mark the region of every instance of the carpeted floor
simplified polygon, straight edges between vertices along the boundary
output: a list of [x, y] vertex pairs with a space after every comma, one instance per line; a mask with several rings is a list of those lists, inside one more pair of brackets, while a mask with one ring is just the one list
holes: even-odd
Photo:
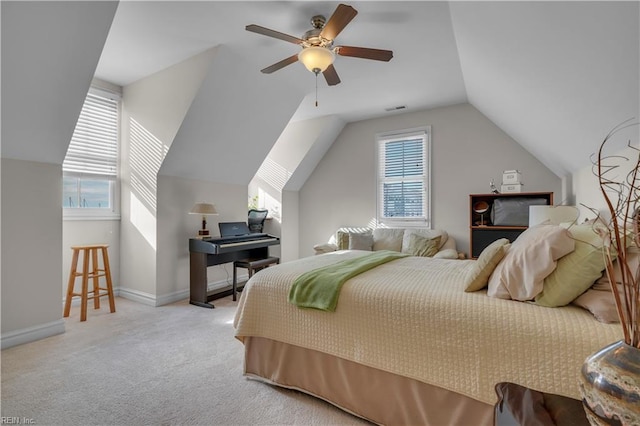
[[299, 392], [277, 388], [242, 376], [243, 345], [233, 337], [232, 321], [237, 303], [229, 297], [215, 301], [216, 309], [210, 310], [189, 305], [186, 301], [155, 308], [120, 298], [116, 299], [117, 313], [109, 314], [106, 299], [99, 312], [90, 308], [87, 322], [79, 322], [79, 307], [73, 307], [70, 318], [66, 319], [66, 333], [4, 350], [1, 354], [2, 407], [0, 416], [19, 417], [21, 424], [52, 425], [281, 425], [289, 424], [308, 425], [369, 424], [363, 420], [350, 415], [325, 402]]

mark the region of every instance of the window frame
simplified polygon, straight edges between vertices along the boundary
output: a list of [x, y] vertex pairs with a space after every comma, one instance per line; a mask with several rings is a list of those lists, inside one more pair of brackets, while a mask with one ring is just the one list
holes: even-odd
[[[376, 208], [377, 222], [381, 224], [385, 224], [395, 226], [424, 226], [431, 227], [431, 141], [431, 126], [425, 126], [421, 127], [413, 128], [389, 132], [377, 133], [375, 136], [377, 152], [377, 171], [376, 200], [377, 204]], [[414, 176], [402, 178], [395, 177], [389, 178], [384, 176], [385, 166], [385, 149], [386, 143], [412, 139], [418, 137], [423, 138], [423, 174], [419, 177]], [[387, 217], [384, 213], [385, 209], [384, 200], [384, 184], [388, 182], [396, 182], [415, 181], [417, 180], [421, 181], [423, 193], [422, 205], [423, 215], [416, 217]]]
[[121, 94], [93, 86], [92, 85], [87, 95], [91, 94], [97, 96], [113, 100], [117, 102], [117, 140], [116, 163], [116, 170], [115, 175], [103, 175], [88, 173], [65, 171], [64, 166], [64, 159], [62, 167], [62, 186], [66, 177], [71, 177], [79, 179], [92, 179], [109, 182], [109, 195], [111, 203], [111, 208], [98, 208], [64, 207], [64, 200], [61, 200], [63, 204], [63, 220], [120, 220], [120, 161], [121, 139], [121, 114], [122, 116]]

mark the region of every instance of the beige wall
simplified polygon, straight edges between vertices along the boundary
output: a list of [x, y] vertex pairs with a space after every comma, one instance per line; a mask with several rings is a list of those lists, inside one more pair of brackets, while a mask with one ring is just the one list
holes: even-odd
[[[222, 184], [161, 175], [158, 182], [158, 216], [157, 285], [156, 294], [158, 305], [168, 303], [189, 297], [189, 239], [195, 236], [201, 227], [201, 216], [187, 213], [195, 202], [208, 202], [215, 205], [219, 215], [207, 217], [207, 226], [212, 236], [219, 236], [218, 222], [246, 221], [247, 213], [247, 185]], [[231, 284], [232, 264], [208, 267], [208, 281], [210, 290]], [[241, 269], [241, 276], [245, 275]]]
[[188, 109], [200, 86], [214, 55], [214, 48], [203, 53], [123, 88], [122, 140], [121, 157], [121, 250], [120, 295], [150, 305], [157, 305], [157, 282], [156, 273], [158, 240], [157, 242], [158, 172]]
[[60, 165], [2, 158], [1, 171], [2, 262], [1, 277], [1, 306], [2, 348], [7, 347], [64, 332], [64, 323], [62, 319], [62, 290], [60, 284], [63, 273], [61, 252], [62, 230], [62, 170]]
[[[64, 219], [62, 229], [62, 283], [63, 299], [66, 298], [66, 294], [72, 257], [72, 251], [70, 247], [76, 245], [99, 244], [109, 244], [108, 251], [111, 275], [115, 293], [118, 294], [120, 282], [120, 220], [72, 220]], [[76, 291], [80, 290], [80, 281], [78, 278], [76, 286]]]
[[280, 253], [281, 261], [284, 262], [297, 259], [299, 256], [299, 232], [300, 226], [299, 203], [299, 191], [285, 191], [281, 193], [282, 199], [282, 224], [277, 235], [281, 237]]
[[560, 179], [470, 104], [461, 104], [440, 108], [351, 123], [346, 126], [300, 191], [299, 195], [300, 219], [299, 256], [313, 255], [312, 245], [327, 241], [337, 228], [343, 226], [366, 226], [376, 223], [376, 134], [431, 125], [432, 227], [445, 229], [456, 239], [458, 251], [469, 252], [468, 206], [470, 193], [489, 193], [489, 182], [492, 178], [500, 185], [503, 170], [516, 169], [522, 171], [525, 191], [554, 191], [556, 205], [563, 201]]
[[267, 221], [265, 232], [282, 237], [280, 245], [270, 248], [274, 256], [279, 256], [283, 262], [298, 258], [298, 222], [298, 191], [344, 127], [345, 122], [335, 116], [325, 116], [319, 118], [293, 122], [289, 122], [281, 134], [249, 185], [249, 197], [259, 196], [258, 207], [269, 209], [273, 219]]
[[[610, 160], [605, 159], [602, 164], [606, 165], [617, 166], [617, 168], [606, 174], [607, 178], [617, 181], [624, 180], [638, 160], [638, 150], [640, 146], [640, 126], [636, 125], [625, 129], [613, 135], [612, 139], [605, 145], [604, 158], [613, 155]], [[580, 221], [595, 218], [598, 212], [605, 220], [610, 220], [610, 214], [607, 208], [606, 203], [601, 191], [597, 177], [592, 166], [587, 166], [571, 174], [572, 189], [576, 204], [581, 210]], [[599, 143], [593, 142], [593, 152], [596, 153], [599, 147]], [[610, 192], [611, 201], [615, 203], [617, 198]], [[633, 146], [623, 148], [629, 141]]]
[[118, 5], [117, 1], [97, 2], [2, 2], [2, 186], [2, 348], [64, 332], [61, 303], [62, 257], [62, 170], [61, 165]]

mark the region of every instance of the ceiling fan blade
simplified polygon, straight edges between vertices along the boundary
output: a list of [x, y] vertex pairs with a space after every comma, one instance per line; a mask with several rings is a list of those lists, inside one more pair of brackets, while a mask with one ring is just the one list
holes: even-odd
[[304, 41], [299, 38], [273, 30], [253, 24], [250, 24], [245, 27], [246, 30], [252, 32], [263, 35], [271, 37], [285, 41], [295, 44], [300, 44]]
[[334, 40], [338, 35], [358, 13], [353, 7], [341, 3], [336, 9], [325, 25], [320, 34], [321, 37], [331, 40]]
[[339, 84], [341, 81], [333, 65], [329, 65], [323, 72], [323, 74], [328, 85], [331, 86]]
[[289, 57], [274, 64], [261, 70], [262, 73], [268, 74], [272, 73], [289, 65], [298, 61], [298, 55], [296, 54]]
[[375, 49], [369, 48], [358, 47], [348, 46], [340, 46], [336, 48], [336, 53], [342, 56], [346, 56], [382, 61], [390, 61], [393, 57], [393, 52], [388, 50]]

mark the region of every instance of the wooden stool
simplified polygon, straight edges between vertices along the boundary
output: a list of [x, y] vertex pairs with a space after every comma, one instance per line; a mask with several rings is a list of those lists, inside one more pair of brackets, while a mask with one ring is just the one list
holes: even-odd
[[[73, 296], [81, 296], [81, 321], [85, 321], [87, 314], [87, 303], [88, 299], [94, 299], [94, 309], [100, 309], [100, 297], [105, 296], [109, 297], [110, 312], [115, 313], [115, 303], [107, 249], [109, 245], [103, 244], [96, 245], [72, 246], [73, 254], [64, 311], [64, 317], [68, 317], [70, 313], [71, 303]], [[81, 293], [75, 293], [74, 290], [76, 277], [82, 277], [82, 288]], [[80, 251], [83, 251], [83, 260], [82, 271], [78, 272], [77, 268]], [[103, 265], [104, 269], [99, 269], [98, 260], [98, 249], [102, 252]], [[106, 281], [106, 288], [99, 286], [99, 277], [105, 277]], [[93, 281], [93, 290], [88, 292], [88, 284], [90, 277]]]
[[232, 300], [236, 302], [237, 284], [237, 268], [239, 267], [248, 269], [248, 275], [250, 279], [255, 271], [256, 272], [273, 264], [279, 264], [280, 260], [278, 257], [266, 257], [268, 258], [252, 259], [247, 259], [239, 260], [234, 262], [233, 277], [232, 293], [233, 297]]

